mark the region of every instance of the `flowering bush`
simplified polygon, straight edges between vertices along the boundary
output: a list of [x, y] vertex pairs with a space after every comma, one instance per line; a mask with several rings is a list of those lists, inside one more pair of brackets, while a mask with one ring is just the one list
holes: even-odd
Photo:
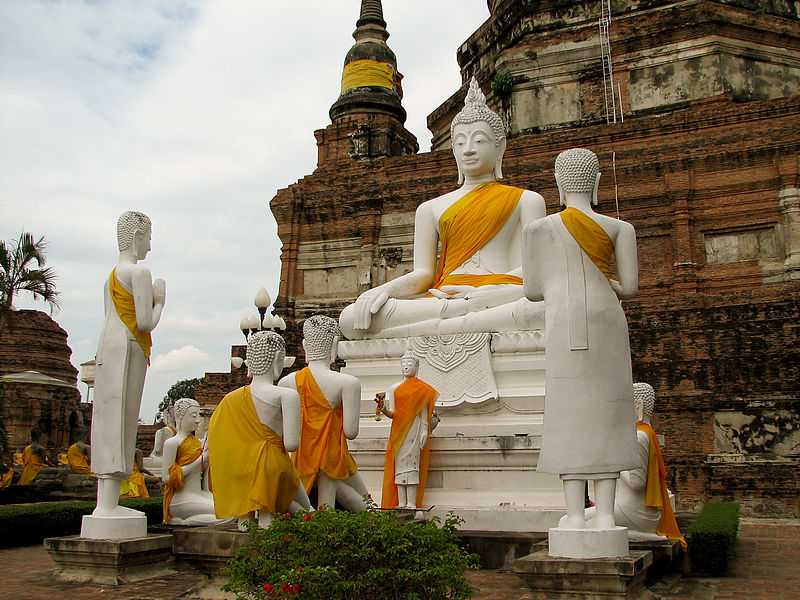
[[452, 514], [442, 523], [437, 519], [421, 523], [398, 520], [394, 512], [371, 510], [352, 513], [325, 508], [317, 512], [275, 519], [266, 531], [251, 524], [248, 529], [255, 535], [253, 541], [241, 548], [225, 569], [231, 581], [222, 589], [236, 593], [238, 598], [252, 600], [370, 600], [397, 599], [422, 600], [445, 599], [455, 600], [472, 598], [473, 589], [464, 576], [465, 570], [477, 566], [477, 555], [467, 553], [461, 546], [455, 530], [461, 520]]

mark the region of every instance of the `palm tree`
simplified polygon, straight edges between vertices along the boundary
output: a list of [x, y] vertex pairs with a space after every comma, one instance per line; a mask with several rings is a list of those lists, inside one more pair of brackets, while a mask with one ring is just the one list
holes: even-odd
[[[34, 241], [33, 235], [23, 231], [16, 243], [8, 243], [0, 240], [0, 328], [8, 319], [8, 315], [12, 309], [12, 302], [15, 295], [22, 291], [30, 292], [35, 299], [41, 299], [49, 304], [51, 313], [60, 306], [59, 293], [55, 288], [56, 273], [50, 268], [43, 268], [46, 261], [45, 251], [48, 245], [42, 236], [38, 241]], [[37, 268], [32, 268], [35, 261]]]

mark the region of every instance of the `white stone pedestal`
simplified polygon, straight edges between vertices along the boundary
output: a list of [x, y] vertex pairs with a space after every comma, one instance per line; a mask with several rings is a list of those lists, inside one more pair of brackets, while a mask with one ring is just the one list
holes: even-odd
[[103, 516], [83, 515], [80, 538], [89, 539], [114, 540], [141, 538], [147, 537], [147, 520], [145, 515], [136, 511], [131, 511], [131, 515], [107, 517]]
[[629, 553], [627, 528], [618, 526], [608, 529], [569, 529], [551, 528], [548, 533], [549, 554], [552, 557], [586, 559], [626, 557]]
[[[478, 381], [475, 394], [459, 403], [457, 395], [442, 388], [444, 378], [435, 381], [431, 375], [431, 365], [421, 361], [419, 377], [435, 387], [445, 399], [435, 408], [442, 420], [431, 436], [431, 455], [424, 506], [433, 506], [430, 515], [443, 517], [451, 510], [465, 520], [462, 530], [525, 533], [535, 532], [544, 533], [564, 514], [563, 488], [558, 476], [536, 472], [543, 426], [545, 369], [544, 334], [539, 331], [487, 334], [489, 351], [476, 362], [474, 371], [489, 366], [491, 378]], [[362, 387], [360, 432], [358, 438], [349, 442], [350, 451], [358, 465], [360, 474], [376, 502], [380, 503], [385, 453], [392, 421], [385, 416], [376, 422], [374, 396], [402, 380], [400, 358], [412, 342], [409, 338], [341, 342], [338, 354], [347, 362], [342, 371], [358, 377]], [[446, 347], [437, 356], [448, 355], [450, 349]]]

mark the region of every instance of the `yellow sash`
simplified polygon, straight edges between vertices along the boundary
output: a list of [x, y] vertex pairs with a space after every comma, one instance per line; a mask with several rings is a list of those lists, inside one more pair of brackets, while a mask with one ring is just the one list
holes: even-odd
[[149, 358], [152, 344], [151, 333], [142, 333], [138, 328], [136, 321], [135, 307], [133, 295], [125, 289], [117, 279], [115, 273], [115, 269], [113, 269], [109, 279], [109, 291], [116, 310], [119, 317], [131, 332], [139, 344], [143, 351], [149, 366], [150, 362]]
[[13, 469], [9, 468], [7, 472], [2, 474], [0, 477], [0, 489], [5, 488], [10, 486], [13, 476]]
[[31, 445], [28, 445], [24, 450], [22, 454], [22, 460], [25, 466], [20, 479], [17, 485], [29, 485], [43, 467], [43, 460], [41, 454], [32, 454]]
[[15, 464], [20, 466], [24, 466], [23, 455], [23, 453], [18, 453], [14, 454], [14, 462]]
[[164, 522], [166, 523], [172, 518], [169, 510], [174, 493], [182, 488], [184, 484], [184, 479], [182, 467], [193, 463], [202, 453], [202, 446], [199, 440], [195, 436], [190, 434], [181, 443], [178, 448], [175, 461], [168, 469], [169, 479], [164, 488], [163, 507], [163, 512]]
[[394, 390], [395, 408], [385, 460], [382, 498], [381, 503], [382, 508], [395, 508], [398, 503], [398, 494], [395, 482], [395, 461], [397, 453], [402, 445], [414, 420], [423, 410], [427, 409], [428, 417], [428, 438], [425, 446], [420, 452], [419, 475], [419, 482], [416, 495], [416, 505], [421, 506], [426, 484], [430, 452], [430, 423], [436, 400], [439, 395], [435, 389], [416, 377], [410, 377]]
[[88, 457], [80, 451], [76, 443], [68, 447], [67, 456], [67, 460], [69, 465], [74, 472], [84, 475], [92, 475]]
[[522, 189], [503, 185], [496, 182], [490, 182], [479, 186], [450, 206], [441, 216], [439, 222], [439, 231], [442, 247], [432, 288], [439, 289], [444, 285], [472, 285], [476, 287], [492, 284], [523, 284], [520, 277], [503, 274], [471, 275], [467, 274], [452, 275], [450, 274], [487, 244], [504, 226], [515, 209], [522, 194]]
[[265, 511], [273, 514], [285, 512], [299, 489], [300, 478], [290, 460], [280, 436], [260, 421], [254, 406], [249, 386], [245, 386], [226, 395], [212, 415], [209, 425], [210, 470], [216, 517], [223, 518], [245, 515], [251, 511]]
[[582, 212], [572, 207], [569, 207], [559, 213], [566, 228], [582, 249], [608, 280], [610, 277], [610, 263], [614, 248], [612, 241], [604, 230], [592, 219]]
[[685, 540], [681, 534], [676, 521], [669, 498], [666, 482], [666, 469], [655, 432], [649, 425], [640, 421], [637, 425], [637, 430], [646, 432], [649, 439], [649, 456], [645, 503], [649, 507], [661, 510], [662, 515], [656, 530], [657, 534], [672, 540], [679, 540], [683, 549], [687, 547]]
[[149, 493], [146, 486], [145, 475], [140, 471], [136, 462], [134, 462], [131, 475], [122, 483], [120, 495], [126, 495], [131, 498], [138, 497], [149, 498]]
[[343, 70], [341, 89], [342, 92], [356, 87], [375, 86], [391, 89], [395, 89], [394, 76], [394, 69], [388, 63], [365, 59], [356, 61], [346, 64]]
[[341, 404], [335, 409], [331, 407], [312, 375], [310, 370], [307, 366], [296, 374], [296, 383], [301, 402], [302, 422], [299, 448], [292, 456], [292, 461], [299, 473], [307, 493], [313, 486], [320, 469], [331, 479], [345, 479], [357, 472], [357, 466], [349, 453], [343, 430], [343, 408]]

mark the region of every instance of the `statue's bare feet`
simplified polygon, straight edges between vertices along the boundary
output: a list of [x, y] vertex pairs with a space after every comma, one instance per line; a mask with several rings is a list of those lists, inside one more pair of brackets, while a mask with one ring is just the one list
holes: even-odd
[[613, 529], [615, 526], [615, 521], [613, 515], [596, 515], [593, 520], [593, 527], [597, 529]]
[[559, 521], [558, 529], [586, 529], [586, 523], [585, 519], [582, 515], [578, 515], [574, 516], [564, 515]]
[[139, 516], [144, 516], [144, 513], [124, 506], [117, 506], [112, 509], [101, 508], [99, 505], [92, 513], [92, 516], [96, 517], [113, 518], [127, 518]]

